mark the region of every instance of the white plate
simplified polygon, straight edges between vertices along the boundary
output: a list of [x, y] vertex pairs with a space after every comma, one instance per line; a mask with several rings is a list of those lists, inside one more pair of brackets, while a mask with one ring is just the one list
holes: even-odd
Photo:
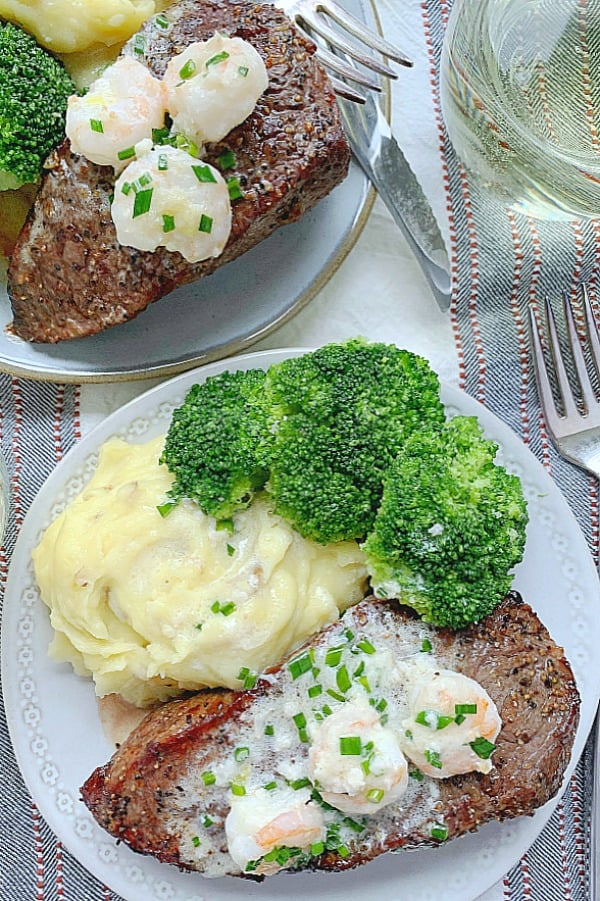
[[[111, 839], [96, 824], [79, 798], [79, 787], [96, 766], [107, 761], [112, 752], [99, 724], [92, 682], [74, 676], [69, 666], [52, 663], [46, 653], [51, 634], [47, 611], [39, 597], [32, 572], [31, 553], [45, 527], [83, 487], [95, 467], [99, 445], [114, 435], [139, 443], [167, 430], [173, 408], [181, 403], [191, 384], [228, 369], [263, 368], [302, 351], [288, 349], [252, 354], [208, 365], [158, 386], [111, 415], [73, 449], [55, 469], [32, 504], [17, 541], [6, 587], [1, 650], [5, 707], [14, 748], [29, 790], [50, 827], [87, 869], [130, 901], [169, 899], [176, 901], [240, 901], [247, 898], [298, 901], [345, 901], [350, 896], [357, 901], [389, 901], [390, 897], [424, 901], [470, 901], [499, 879], [531, 845], [550, 816], [555, 802], [548, 804], [533, 817], [484, 826], [478, 834], [465, 836], [439, 848], [382, 857], [357, 871], [339, 874], [277, 875], [261, 885], [234, 879], [205, 880], [136, 854]], [[450, 412], [477, 415], [487, 435], [500, 443], [502, 463], [522, 477], [531, 517], [525, 557], [517, 572], [515, 586], [535, 608], [557, 642], [563, 645], [575, 672], [582, 698], [581, 721], [566, 779], [572, 773], [590, 727], [600, 690], [600, 593], [596, 572], [581, 532], [565, 500], [547, 473], [511, 430], [477, 402], [454, 387], [443, 386], [442, 397]]]
[[[60, 342], [56, 345], [32, 344], [7, 333], [6, 328], [13, 320], [4, 277], [0, 275], [0, 369], [15, 375], [60, 382], [100, 382], [171, 375], [244, 350], [288, 320], [315, 296], [346, 257], [365, 224], [375, 196], [363, 171], [353, 162], [346, 180], [298, 222], [283, 227], [250, 251], [208, 277], [181, 288], [151, 305], [135, 319], [93, 336]], [[370, 0], [344, 0], [344, 6], [372, 28], [378, 27]]]

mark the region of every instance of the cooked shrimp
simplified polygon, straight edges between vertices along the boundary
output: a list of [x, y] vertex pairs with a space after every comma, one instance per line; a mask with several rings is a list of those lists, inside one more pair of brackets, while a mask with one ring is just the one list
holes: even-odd
[[152, 75], [143, 64], [129, 57], [122, 57], [106, 69], [102, 75], [91, 84], [88, 92], [82, 96], [73, 96], [69, 98], [66, 116], [66, 133], [75, 152], [100, 165], [111, 165], [119, 172], [134, 156], [133, 149], [138, 142], [151, 137], [153, 129], [163, 127], [166, 107], [163, 83]]
[[411, 688], [409, 699], [409, 717], [403, 722], [404, 730], [402, 744], [406, 755], [424, 773], [435, 778], [440, 778], [473, 771], [488, 773], [493, 765], [490, 756], [502, 724], [495, 704], [483, 687], [473, 679], [449, 670], [435, 670], [424, 677], [420, 676]]
[[374, 813], [402, 796], [408, 786], [408, 767], [397, 737], [391, 729], [381, 725], [377, 712], [363, 698], [346, 703], [321, 722], [313, 731], [308, 757], [310, 778], [317, 783], [324, 801], [347, 814], [365, 815]]
[[[230, 810], [225, 822], [225, 827], [230, 855], [244, 872], [250, 862], [259, 860], [266, 854], [276, 848], [294, 848], [308, 851], [311, 846], [324, 840], [326, 833], [323, 812], [311, 799], [310, 791], [306, 789], [295, 790], [285, 787], [271, 791], [261, 788], [250, 790], [245, 795], [232, 797]], [[252, 872], [261, 875], [270, 875], [286, 865], [274, 860], [261, 862], [252, 868]], [[292, 856], [288, 861], [292, 866], [294, 861]]]
[[178, 251], [191, 263], [220, 255], [227, 242], [231, 228], [231, 204], [227, 185], [219, 171], [175, 147], [161, 146], [140, 154], [117, 179], [111, 212], [120, 244], [148, 251], [164, 246], [171, 251]]
[[169, 62], [163, 80], [166, 88], [168, 109], [173, 121], [173, 129], [202, 144], [220, 140], [250, 115], [257, 101], [268, 85], [268, 77], [264, 62], [253, 46], [240, 38], [233, 38], [217, 33], [206, 41], [193, 43]]

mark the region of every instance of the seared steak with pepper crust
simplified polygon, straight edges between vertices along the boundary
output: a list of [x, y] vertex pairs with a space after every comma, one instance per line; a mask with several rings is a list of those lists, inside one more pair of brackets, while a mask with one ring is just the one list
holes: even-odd
[[244, 196], [233, 202], [233, 228], [223, 255], [192, 265], [179, 254], [160, 248], [154, 253], [119, 245], [109, 210], [115, 175], [111, 167], [100, 167], [71, 152], [67, 138], [47, 162], [47, 171], [32, 210], [12, 255], [7, 279], [14, 317], [13, 331], [24, 340], [48, 343], [93, 334], [134, 317], [151, 303], [185, 283], [198, 279], [249, 250], [280, 226], [298, 219], [346, 177], [350, 156], [328, 75], [314, 57], [314, 45], [297, 31], [282, 12], [269, 5], [242, 0], [183, 0], [167, 10], [171, 25], [167, 30], [151, 19], [123, 51], [146, 64], [153, 73], [162, 76], [170, 59], [192, 42], [209, 38], [216, 30], [251, 42], [266, 62], [270, 84], [250, 116], [220, 143], [207, 146], [206, 160], [214, 165], [223, 152], [233, 150], [236, 163], [225, 175], [238, 178]]
[[[412, 612], [392, 601], [366, 600], [347, 611], [340, 620], [307, 643], [289, 659], [319, 661], [326, 648], [346, 648], [349, 672], [360, 668], [360, 635], [375, 648], [386, 647], [397, 661], [430, 652], [437, 667], [457, 671], [478, 681], [494, 700], [503, 722], [492, 758], [494, 766], [488, 774], [474, 772], [445, 779], [411, 778], [407, 795], [360, 821], [357, 832], [350, 828], [344, 839], [345, 854], [330, 847], [298, 862], [299, 868], [341, 870], [354, 867], [390, 850], [436, 844], [476, 829], [483, 823], [532, 813], [557, 793], [569, 760], [579, 716], [579, 697], [570, 666], [534, 612], [514, 591], [482, 622], [457, 632], [425, 626]], [[257, 778], [261, 784], [289, 783], [290, 768], [306, 760], [307, 746], [300, 727], [293, 746], [275, 744], [284, 719], [298, 708], [297, 692], [313, 678], [302, 666], [290, 667], [289, 660], [263, 675], [249, 691], [210, 690], [168, 704], [149, 713], [110, 760], [89, 777], [82, 789], [83, 800], [102, 827], [137, 851], [186, 869], [196, 869], [211, 875], [242, 874], [229, 855], [224, 823], [232, 797], [220, 766], [236, 757], [235, 748], [250, 749], [250, 780]], [[319, 708], [333, 697], [324, 691], [314, 702]], [[203, 774], [222, 774], [205, 785]], [[386, 691], [381, 684], [373, 692], [374, 699]], [[211, 827], [203, 830], [201, 822], [208, 815]], [[317, 678], [322, 682], [326, 664]], [[256, 739], [266, 733], [274, 738]]]

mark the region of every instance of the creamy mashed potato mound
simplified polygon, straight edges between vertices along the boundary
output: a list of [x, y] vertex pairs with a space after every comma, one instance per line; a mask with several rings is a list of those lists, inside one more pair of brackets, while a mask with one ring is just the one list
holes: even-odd
[[125, 42], [158, 8], [154, 0], [59, 0], [0, 0], [0, 16], [18, 24], [34, 35], [40, 44], [57, 53], [71, 53], [102, 45], [111, 46]]
[[79, 674], [93, 676], [98, 696], [114, 693], [141, 707], [205, 686], [240, 687], [239, 671], [245, 667], [255, 674], [274, 663], [306, 637], [336, 619], [340, 611], [362, 598], [367, 584], [363, 555], [355, 541], [323, 546], [304, 539], [260, 500], [235, 517], [233, 532], [216, 528], [215, 520], [204, 515], [194, 503], [183, 501], [163, 517], [156, 507], [166, 503], [173, 478], [165, 466], [157, 464], [165, 440], [162, 436], [139, 446], [113, 438], [101, 448], [97, 470], [88, 485], [47, 528], [33, 554], [35, 574], [55, 632], [50, 652], [56, 660], [70, 662]]

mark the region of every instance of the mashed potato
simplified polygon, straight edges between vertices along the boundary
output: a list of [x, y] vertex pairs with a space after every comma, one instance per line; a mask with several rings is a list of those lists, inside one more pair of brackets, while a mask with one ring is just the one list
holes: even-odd
[[367, 582], [362, 553], [354, 541], [324, 547], [304, 539], [260, 500], [236, 516], [234, 531], [221, 530], [191, 502], [182, 502], [163, 518], [156, 507], [165, 503], [172, 478], [166, 467], [158, 465], [164, 436], [139, 446], [113, 439], [102, 447], [96, 473], [86, 488], [46, 530], [33, 555], [36, 576], [43, 599], [50, 609], [55, 636], [50, 653], [56, 660], [69, 661], [80, 674], [92, 674], [98, 696], [115, 692], [141, 707], [201, 686], [240, 687], [239, 672], [244, 667], [255, 674], [274, 662], [303, 639], [335, 619], [341, 610], [362, 598]]
[[0, 0], [0, 16], [20, 25], [35, 36], [39, 43], [56, 53], [70, 53], [96, 46], [121, 44], [140, 28], [141, 24], [155, 12], [158, 6], [154, 0], [60, 0]]

